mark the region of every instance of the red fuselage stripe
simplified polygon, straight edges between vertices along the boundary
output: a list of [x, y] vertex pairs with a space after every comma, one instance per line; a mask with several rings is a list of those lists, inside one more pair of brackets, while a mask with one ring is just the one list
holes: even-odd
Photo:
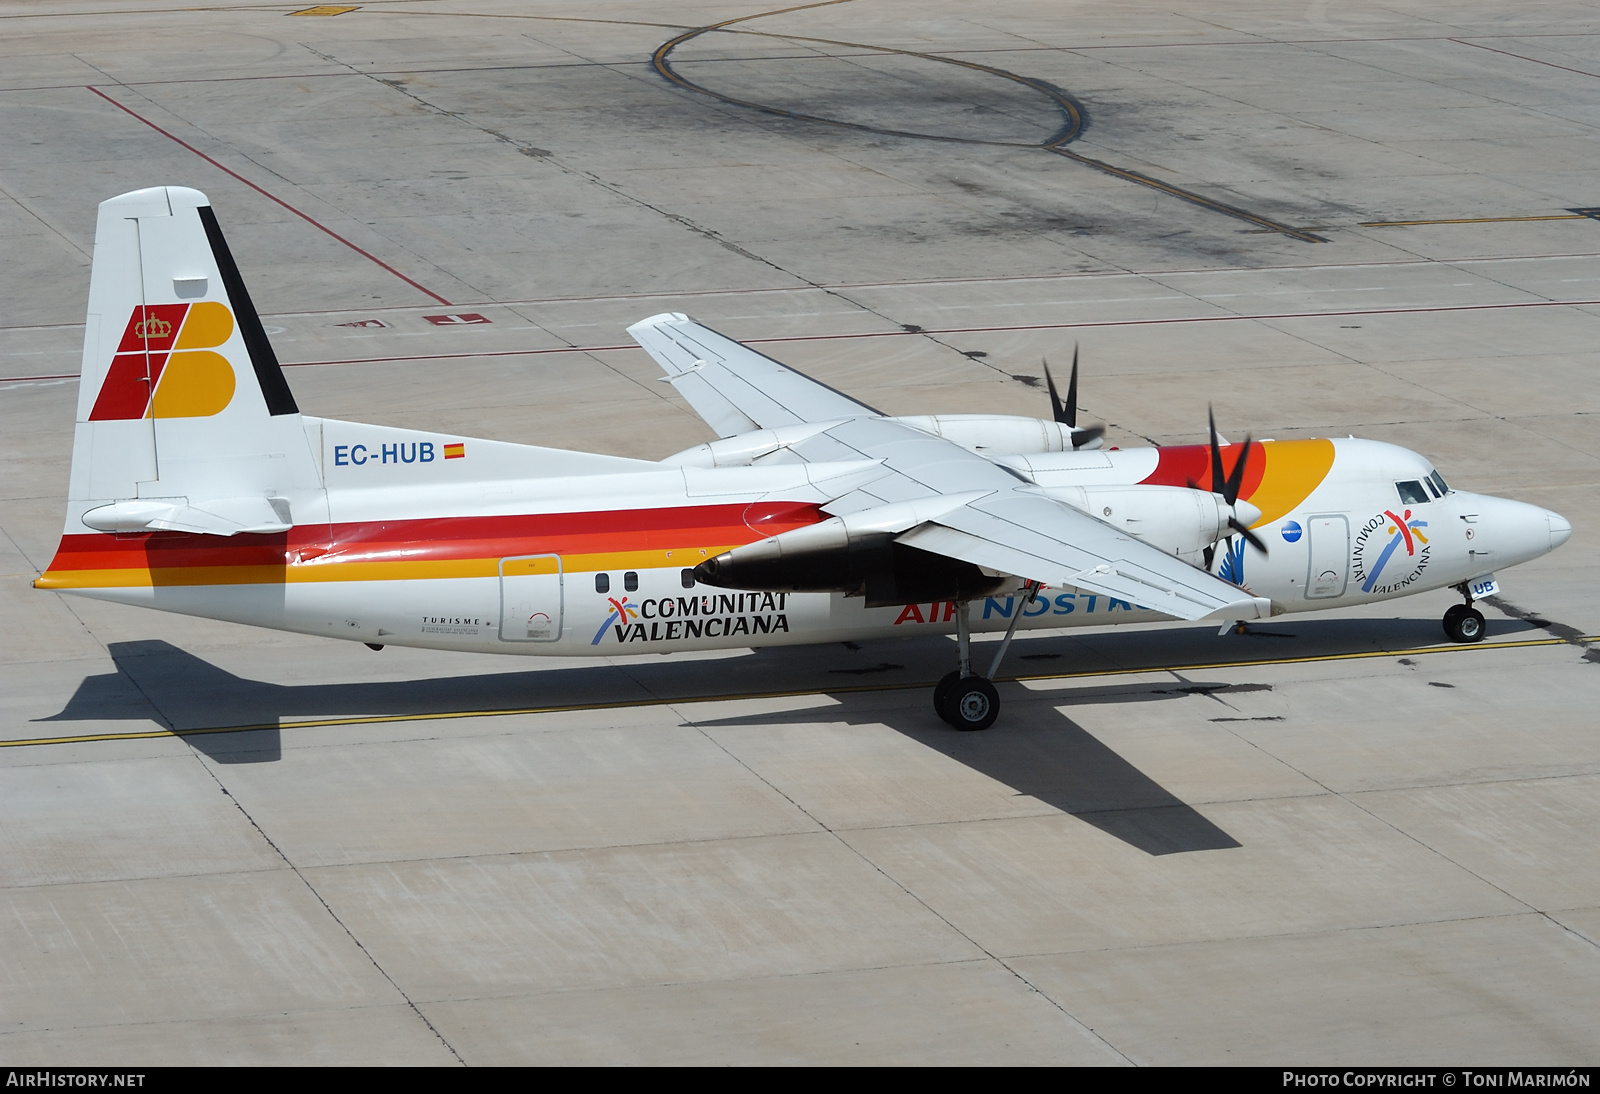
[[287, 532], [223, 537], [166, 531], [133, 535], [66, 534], [50, 567], [51, 571], [283, 565], [287, 554], [314, 549], [320, 562], [441, 561], [539, 554], [582, 554], [667, 549], [697, 545], [742, 543], [822, 520], [815, 505], [789, 502], [760, 502], [596, 512], [483, 517], [445, 517], [324, 525], [300, 525]]

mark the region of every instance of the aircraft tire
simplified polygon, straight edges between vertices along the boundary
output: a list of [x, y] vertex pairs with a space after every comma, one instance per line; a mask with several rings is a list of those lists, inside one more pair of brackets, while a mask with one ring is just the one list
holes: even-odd
[[951, 689], [945, 702], [946, 719], [952, 726], [963, 731], [979, 731], [987, 729], [994, 723], [999, 711], [999, 698], [995, 688], [989, 681], [981, 677], [970, 676], [958, 681]]
[[1445, 632], [1452, 641], [1463, 643], [1473, 643], [1482, 641], [1486, 632], [1485, 620], [1481, 612], [1464, 605], [1457, 605], [1446, 613], [1443, 622]]
[[933, 690], [933, 704], [935, 712], [941, 720], [951, 725], [955, 725], [947, 709], [947, 702], [950, 694], [961, 678], [960, 670], [953, 670], [942, 677]]

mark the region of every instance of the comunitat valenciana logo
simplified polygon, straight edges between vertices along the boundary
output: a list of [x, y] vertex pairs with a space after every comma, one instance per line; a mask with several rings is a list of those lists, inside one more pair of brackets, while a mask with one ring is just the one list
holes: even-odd
[[1388, 510], [1367, 520], [1356, 534], [1352, 560], [1354, 575], [1364, 593], [1390, 594], [1416, 581], [1428, 567], [1431, 548], [1424, 530], [1428, 525], [1425, 520], [1414, 518], [1409, 507], [1399, 516]]
[[133, 310], [88, 420], [93, 421], [211, 416], [221, 412], [230, 404], [236, 385], [234, 370], [225, 357], [214, 351], [230, 340], [235, 320], [226, 305], [212, 300], [195, 303], [140, 306]]

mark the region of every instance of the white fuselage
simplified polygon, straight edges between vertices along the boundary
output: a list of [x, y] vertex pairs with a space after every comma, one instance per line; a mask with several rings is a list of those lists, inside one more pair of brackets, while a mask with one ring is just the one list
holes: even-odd
[[[523, 655], [599, 655], [825, 642], [956, 630], [957, 605], [945, 601], [874, 608], [841, 593], [744, 592], [693, 583], [689, 570], [720, 550], [770, 534], [755, 516], [811, 507], [863, 468], [783, 462], [713, 468], [633, 463], [618, 472], [577, 462], [563, 475], [439, 479], [446, 437], [307, 419], [321, 450], [322, 497], [291, 498], [295, 513], [326, 512], [327, 525], [301, 523], [283, 541], [282, 575], [245, 582], [168, 580], [66, 591], [192, 615], [378, 644]], [[1458, 491], [1405, 505], [1395, 483], [1425, 480], [1433, 468], [1417, 454], [1377, 441], [1335, 440], [1333, 466], [1291, 510], [1265, 519], [1254, 529], [1270, 546], [1265, 556], [1236, 539], [1218, 544], [1211, 568], [1273, 603], [1274, 615], [1360, 604], [1465, 583], [1543, 554], [1566, 538], [1566, 523], [1536, 506]], [[1166, 616], [1123, 600], [1068, 587], [1046, 588], [1031, 603], [1015, 590], [973, 600], [964, 607], [973, 631], [1005, 630], [1020, 612], [1019, 628], [1057, 628], [1164, 620]], [[1163, 449], [1005, 457], [1002, 461], [1072, 505], [1137, 494]], [[1185, 553], [1142, 534], [1109, 506], [1091, 515], [1172, 553]], [[463, 536], [479, 547], [441, 551], [451, 536]]]

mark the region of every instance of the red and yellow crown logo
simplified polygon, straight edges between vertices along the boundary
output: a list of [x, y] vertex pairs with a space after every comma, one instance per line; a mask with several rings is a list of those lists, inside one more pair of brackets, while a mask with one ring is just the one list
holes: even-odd
[[227, 359], [215, 351], [231, 338], [235, 321], [228, 307], [217, 301], [203, 301], [198, 303], [139, 306], [131, 314], [89, 419], [93, 421], [212, 416], [229, 406], [235, 390], [236, 376]]

